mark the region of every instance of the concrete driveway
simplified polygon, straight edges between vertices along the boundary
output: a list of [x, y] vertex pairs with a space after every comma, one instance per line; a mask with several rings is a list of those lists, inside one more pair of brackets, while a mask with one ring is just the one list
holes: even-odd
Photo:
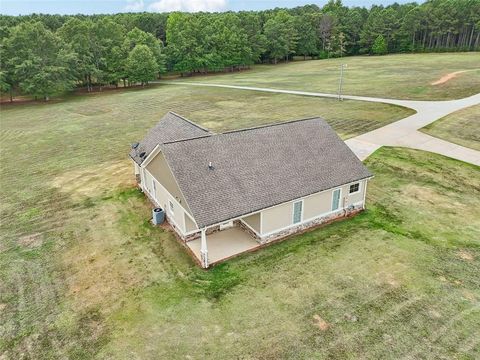
[[480, 152], [475, 150], [458, 145], [423, 133], [418, 130], [431, 123], [451, 113], [473, 105], [480, 104], [480, 93], [463, 99], [447, 101], [403, 101], [407, 107], [413, 108], [417, 113], [408, 117], [374, 130], [350, 139], [346, 140], [347, 145], [352, 149], [361, 160], [365, 159], [376, 150], [380, 147], [385, 145], [406, 147], [428, 151], [436, 153], [480, 166]]
[[[372, 131], [347, 140], [346, 143], [361, 160], [365, 159], [382, 146], [400, 146], [428, 151], [480, 166], [480, 152], [475, 150], [451, 143], [417, 131], [423, 127], [449, 114], [467, 107], [480, 104], [480, 93], [463, 99], [443, 101], [423, 101], [392, 99], [347, 95], [341, 96], [344, 99], [392, 104], [407, 107], [415, 110], [416, 114], [410, 116]], [[322, 93], [257, 87], [189, 82], [177, 82], [159, 81], [158, 83], [174, 85], [215, 87], [264, 92], [280, 93], [293, 95], [332, 98], [338, 98], [337, 94]]]

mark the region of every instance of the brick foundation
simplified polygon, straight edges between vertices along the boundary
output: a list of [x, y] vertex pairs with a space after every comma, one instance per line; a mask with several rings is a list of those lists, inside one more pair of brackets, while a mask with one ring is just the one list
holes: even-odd
[[241, 221], [239, 220], [235, 220], [234, 222], [234, 226], [237, 226], [247, 233], [258, 242], [261, 243], [260, 238], [257, 234], [253, 231]]
[[259, 240], [260, 244], [267, 244], [274, 241], [285, 238], [291, 235], [303, 232], [312, 228], [316, 227], [320, 225], [327, 224], [338, 219], [352, 216], [357, 213], [363, 210], [363, 207], [359, 205], [348, 209], [342, 209], [337, 212], [330, 214], [326, 216], [320, 217], [311, 221], [295, 226], [280, 231], [263, 237]]

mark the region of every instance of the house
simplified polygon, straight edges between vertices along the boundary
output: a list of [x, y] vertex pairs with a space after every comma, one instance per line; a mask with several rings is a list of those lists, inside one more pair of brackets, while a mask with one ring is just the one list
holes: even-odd
[[194, 253], [201, 265], [206, 268], [213, 263], [313, 226], [358, 212], [365, 208], [365, 198], [368, 180], [372, 177], [371, 173], [322, 118], [310, 118], [215, 134], [170, 111], [146, 136], [141, 142], [133, 145], [130, 155], [134, 163], [135, 173], [140, 187], [155, 205], [165, 209], [167, 219], [187, 247]]

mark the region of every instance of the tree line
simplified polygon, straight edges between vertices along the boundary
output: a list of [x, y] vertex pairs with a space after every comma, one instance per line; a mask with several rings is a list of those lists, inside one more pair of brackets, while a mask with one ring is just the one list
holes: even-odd
[[25, 16], [0, 16], [0, 90], [11, 94], [22, 94], [45, 98], [78, 87], [85, 87], [89, 92], [94, 87], [145, 84], [167, 72], [186, 74], [236, 70], [245, 68], [255, 63], [276, 63], [290, 60], [296, 56], [307, 58], [329, 58], [365, 54], [380, 55], [390, 53], [444, 51], [478, 51], [480, 47], [480, 0], [429, 0], [424, 3], [393, 4], [389, 6], [345, 7], [340, 0], [330, 0], [324, 7], [310, 5], [289, 9], [216, 13], [127, 13], [111, 15], [77, 15], [69, 16], [36, 14]]

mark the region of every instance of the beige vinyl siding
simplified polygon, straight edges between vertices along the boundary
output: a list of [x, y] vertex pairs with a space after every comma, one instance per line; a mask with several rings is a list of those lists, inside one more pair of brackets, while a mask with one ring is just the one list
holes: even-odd
[[310, 219], [316, 217], [321, 214], [327, 213], [327, 212], [331, 211], [332, 195], [332, 190], [324, 192], [315, 194], [304, 199], [304, 219]]
[[168, 165], [162, 153], [158, 153], [145, 168], [156, 178], [159, 183], [163, 185], [168, 192], [191, 214], [191, 212], [189, 208]]
[[292, 224], [293, 211], [293, 207], [292, 202], [283, 204], [267, 209], [262, 212], [262, 234], [269, 233], [280, 229], [288, 226]]
[[[146, 169], [142, 169], [144, 174], [145, 182], [143, 185], [144, 190], [147, 191], [157, 204], [159, 206], [164, 209], [166, 213], [168, 218], [174, 222], [174, 223], [180, 230], [183, 234], [185, 231], [185, 222], [184, 215], [185, 211], [183, 208], [172, 195], [168, 193], [164, 187], [157, 181], [153, 177]], [[169, 202], [170, 201], [173, 203], [174, 209], [173, 213], [170, 209]], [[153, 191], [153, 182], [151, 181], [156, 181], [155, 191]]]
[[[333, 191], [338, 188], [334, 188], [318, 193], [299, 199], [294, 200], [262, 211], [262, 227], [262, 235], [278, 231], [293, 225], [293, 205], [295, 202], [303, 199], [303, 220], [308, 221], [316, 218], [331, 212]], [[351, 205], [363, 202], [366, 180], [360, 181], [359, 187], [360, 191], [350, 195], [349, 190], [351, 184], [341, 186], [340, 209], [345, 208]]]
[[143, 172], [143, 178], [144, 182], [143, 185], [143, 189], [147, 191], [150, 195], [153, 195], [152, 180], [153, 179], [151, 175], [148, 172], [144, 171]]
[[185, 230], [187, 233], [196, 230], [198, 230], [198, 228], [196, 225], [185, 212], [184, 214]]
[[356, 193], [352, 194], [349, 194], [349, 189], [351, 184], [348, 185], [342, 188], [342, 196], [348, 196], [348, 200], [346, 203], [346, 207], [347, 207], [355, 203], [357, 203], [363, 201], [364, 197], [365, 186], [367, 181], [361, 181], [359, 187], [360, 191]]
[[258, 213], [251, 215], [241, 219], [259, 234], [260, 232], [260, 224], [261, 218], [260, 213]]

